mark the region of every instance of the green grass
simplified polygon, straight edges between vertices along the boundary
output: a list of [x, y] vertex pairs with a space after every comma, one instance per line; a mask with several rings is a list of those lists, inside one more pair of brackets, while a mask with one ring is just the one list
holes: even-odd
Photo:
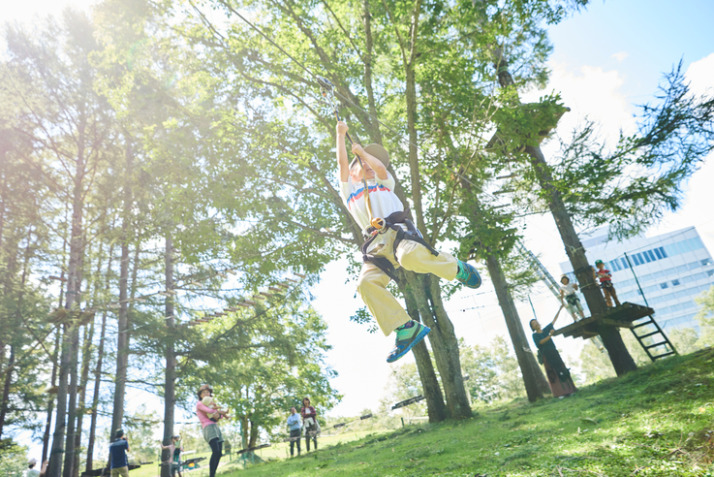
[[[355, 431], [351, 432], [343, 432], [337, 435], [323, 435], [318, 440], [319, 446], [336, 446], [363, 438], [374, 432], [372, 431]], [[286, 442], [274, 444], [270, 447], [258, 450], [255, 453], [259, 458], [265, 461], [275, 460], [288, 458], [289, 454], [289, 444]], [[210, 456], [210, 452], [198, 452], [186, 456], [187, 458], [200, 457], [207, 458], [199, 463], [200, 468], [184, 473], [185, 477], [204, 477], [208, 476], [208, 460]], [[219, 469], [219, 473], [227, 473], [233, 470], [239, 470], [244, 468], [245, 464], [235, 455], [226, 455], [221, 460]], [[157, 477], [159, 470], [158, 461], [152, 464], [145, 464], [129, 473], [131, 477]], [[305, 451], [305, 443], [303, 438], [301, 443], [303, 452]]]
[[427, 476], [584, 476], [588, 475], [617, 476], [714, 476], [714, 349], [710, 348], [688, 356], [665, 359], [618, 379], [611, 379], [581, 389], [574, 396], [564, 399], [546, 399], [534, 404], [519, 402], [479, 410], [473, 419], [430, 425], [412, 425], [397, 431], [371, 434], [357, 441], [332, 445], [322, 440], [320, 450], [297, 458], [277, 460], [249, 466], [244, 470], [221, 469], [224, 476], [316, 477], [325, 476], [354, 477]]

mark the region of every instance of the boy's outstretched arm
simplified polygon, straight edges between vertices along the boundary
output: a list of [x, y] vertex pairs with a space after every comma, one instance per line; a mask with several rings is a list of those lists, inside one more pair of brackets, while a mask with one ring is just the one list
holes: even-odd
[[349, 176], [349, 162], [345, 142], [345, 138], [349, 127], [342, 121], [338, 121], [336, 127], [336, 153], [339, 169], [339, 173], [341, 182], [348, 182]]
[[352, 152], [357, 155], [373, 169], [377, 177], [381, 180], [386, 180], [388, 177], [387, 169], [381, 161], [370, 154], [366, 152], [360, 144], [356, 143], [352, 145]]

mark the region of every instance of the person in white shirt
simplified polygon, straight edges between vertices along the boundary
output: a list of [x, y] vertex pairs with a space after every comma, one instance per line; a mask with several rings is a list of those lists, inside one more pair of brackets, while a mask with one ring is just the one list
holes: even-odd
[[567, 275], [563, 275], [561, 278], [560, 292], [561, 300], [567, 302], [568, 307], [571, 312], [575, 312], [579, 315], [581, 319], [585, 319], [582, 305], [579, 298], [576, 293], [578, 289], [577, 283], [571, 283]]
[[386, 287], [398, 267], [423, 274], [430, 273], [447, 280], [457, 280], [471, 288], [478, 288], [481, 284], [481, 278], [474, 267], [444, 252], [437, 252], [425, 241], [411, 223], [402, 203], [393, 191], [395, 180], [387, 170], [390, 155], [381, 145], [373, 144], [363, 147], [359, 144], [353, 144], [351, 150], [357, 157], [349, 164], [345, 141], [349, 127], [343, 121], [337, 121], [337, 158], [342, 194], [348, 210], [368, 238], [362, 248], [365, 261], [363, 265], [357, 287], [359, 293], [385, 336], [396, 332], [395, 349], [388, 355], [387, 362], [394, 362], [403, 356], [429, 333], [430, 328], [412, 319]]

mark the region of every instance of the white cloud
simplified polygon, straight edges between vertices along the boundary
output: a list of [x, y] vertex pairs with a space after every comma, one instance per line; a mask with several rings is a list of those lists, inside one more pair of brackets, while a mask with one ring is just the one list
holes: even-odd
[[690, 87], [692, 92], [698, 95], [709, 94], [714, 96], [714, 53], [712, 53], [707, 56], [695, 62], [691, 63], [684, 76], [690, 81]]
[[[565, 64], [550, 62], [551, 72], [550, 80], [545, 90], [532, 91], [522, 96], [524, 101], [536, 101], [541, 96], [551, 92], [560, 93], [563, 103], [571, 110], [560, 119], [557, 133], [564, 138], [570, 137], [572, 131], [582, 126], [587, 118], [594, 121], [598, 128], [598, 136], [608, 144], [613, 144], [617, 141], [620, 130], [630, 134], [635, 131], [636, 124], [634, 118], [635, 109], [622, 91], [622, 87], [625, 81], [618, 70], [605, 70], [601, 67], [584, 65], [576, 69], [569, 69]], [[551, 148], [557, 145], [553, 142], [544, 146], [545, 152], [551, 154], [557, 152]]]
[[613, 58], [619, 62], [621, 62], [625, 60], [629, 55], [626, 51], [619, 51], [621, 52], [617, 52], [611, 55], [612, 57]]

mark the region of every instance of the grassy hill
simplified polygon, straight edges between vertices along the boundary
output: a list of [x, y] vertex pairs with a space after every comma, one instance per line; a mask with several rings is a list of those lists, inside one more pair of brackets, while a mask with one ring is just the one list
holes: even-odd
[[371, 435], [353, 442], [327, 447], [298, 458], [263, 463], [223, 474], [227, 477], [309, 477], [332, 476], [346, 477], [435, 476], [714, 476], [714, 349], [709, 348], [687, 356], [671, 358], [642, 368], [619, 379], [612, 379], [581, 389], [574, 396], [563, 399], [547, 399], [535, 404], [520, 402], [483, 409], [472, 419], [435, 425], [412, 425], [398, 431]]

